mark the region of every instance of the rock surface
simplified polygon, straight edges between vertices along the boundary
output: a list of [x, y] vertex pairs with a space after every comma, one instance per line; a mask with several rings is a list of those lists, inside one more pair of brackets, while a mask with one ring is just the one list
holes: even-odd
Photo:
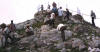
[[[16, 24], [17, 30], [17, 32], [15, 34], [16, 38], [20, 38], [21, 39], [13, 44], [15, 45], [11, 45], [11, 44], [4, 50], [7, 50], [9, 52], [16, 52], [14, 51], [19, 52], [17, 51], [22, 52], [89, 52], [88, 48], [89, 46], [94, 48], [97, 47], [99, 51], [100, 41], [100, 28], [96, 27], [94, 27], [89, 23], [85, 21], [84, 20], [82, 16], [78, 15], [73, 15], [69, 18], [72, 18], [68, 21], [64, 21], [61, 23], [63, 23], [67, 26], [65, 32], [65, 37], [66, 41], [64, 43], [62, 40], [61, 36], [61, 32], [55, 28], [50, 28], [52, 27], [48, 25], [44, 25], [44, 23], [43, 23], [45, 18], [47, 14], [46, 15], [46, 11], [42, 11], [44, 12], [42, 14], [41, 11], [37, 13], [33, 16], [36, 18], [29, 20], [28, 20], [22, 23]], [[26, 36], [25, 37], [25, 33], [24, 28], [27, 23], [31, 25], [29, 26], [32, 26], [34, 30], [34, 35]], [[59, 23], [56, 19], [55, 26], [56, 28]], [[1, 34], [0, 37], [0, 48], [2, 44], [1, 43]]]

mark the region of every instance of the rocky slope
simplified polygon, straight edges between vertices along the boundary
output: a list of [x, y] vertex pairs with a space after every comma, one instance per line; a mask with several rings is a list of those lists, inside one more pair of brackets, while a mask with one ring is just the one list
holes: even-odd
[[[63, 19], [63, 21], [61, 22], [59, 22], [57, 19], [55, 23], [55, 28], [50, 28], [52, 27], [48, 25], [44, 25], [44, 23], [43, 23], [45, 19], [47, 14], [45, 10], [42, 14], [41, 12], [42, 11], [38, 12], [34, 15], [35, 18], [22, 23], [16, 25], [17, 29], [17, 37], [21, 39], [12, 45], [10, 45], [4, 49], [5, 48], [1, 48], [0, 51], [1, 52], [89, 52], [88, 49], [88, 47], [94, 47], [92, 48], [99, 47], [100, 43], [100, 28], [96, 27], [94, 27], [89, 23], [84, 20], [82, 16], [78, 15], [75, 15], [71, 16], [69, 21], [66, 20], [68, 19]], [[61, 36], [61, 32], [56, 29], [56, 28], [59, 23], [62, 23], [66, 25], [67, 25], [65, 32], [65, 36], [66, 40], [65, 42], [62, 41]], [[34, 33], [35, 33], [34, 35], [26, 36], [25, 35], [24, 27], [28, 22], [34, 29]]]

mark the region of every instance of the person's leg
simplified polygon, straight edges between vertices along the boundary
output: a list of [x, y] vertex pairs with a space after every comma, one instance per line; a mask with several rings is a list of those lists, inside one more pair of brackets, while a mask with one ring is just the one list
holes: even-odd
[[52, 22], [52, 26], [54, 29], [55, 25], [55, 19], [53, 19]]
[[69, 20], [69, 16], [67, 16], [68, 21]]
[[8, 42], [8, 40], [7, 42], [8, 37], [9, 36], [5, 35], [5, 46], [7, 46]]
[[92, 25], [95, 26], [94, 19], [92, 17]]
[[61, 30], [61, 36], [64, 43], [65, 40], [65, 34], [64, 30]]
[[8, 38], [10, 38], [12, 44], [13, 41], [13, 38], [9, 35], [8, 34]]

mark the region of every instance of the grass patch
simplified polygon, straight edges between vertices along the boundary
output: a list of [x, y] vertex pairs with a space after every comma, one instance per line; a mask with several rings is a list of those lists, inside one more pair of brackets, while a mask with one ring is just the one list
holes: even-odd
[[21, 35], [25, 34], [25, 29], [20, 29], [22, 30], [16, 30], [17, 33]]
[[41, 22], [39, 22], [39, 21], [31, 26], [34, 28], [37, 28], [35, 27], [40, 28], [41, 28], [41, 26], [45, 23]]
[[3, 48], [0, 48], [0, 52], [5, 52], [7, 51]]

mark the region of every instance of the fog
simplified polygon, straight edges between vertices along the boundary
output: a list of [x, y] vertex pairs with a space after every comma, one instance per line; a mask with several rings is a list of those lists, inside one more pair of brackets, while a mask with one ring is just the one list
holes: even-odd
[[62, 6], [64, 11], [66, 7], [67, 8], [70, 10], [71, 13], [72, 11], [73, 15], [77, 14], [77, 9], [78, 7], [82, 15], [86, 21], [91, 22], [90, 11], [92, 10], [96, 13], [97, 19], [95, 20], [96, 24], [96, 26], [99, 26], [100, 27], [99, 21], [100, 23], [99, 19], [100, 17], [99, 13], [100, 14], [99, 0], [8, 0], [10, 1], [6, 0], [0, 0], [0, 24], [3, 23], [9, 24], [10, 22], [10, 20], [14, 20], [14, 23], [18, 23], [23, 22], [30, 19], [34, 18], [34, 13], [36, 13], [38, 8], [41, 4], [43, 4], [45, 9], [46, 9], [48, 4], [52, 5], [52, 2], [56, 2], [57, 3], [57, 7], [58, 7]]

